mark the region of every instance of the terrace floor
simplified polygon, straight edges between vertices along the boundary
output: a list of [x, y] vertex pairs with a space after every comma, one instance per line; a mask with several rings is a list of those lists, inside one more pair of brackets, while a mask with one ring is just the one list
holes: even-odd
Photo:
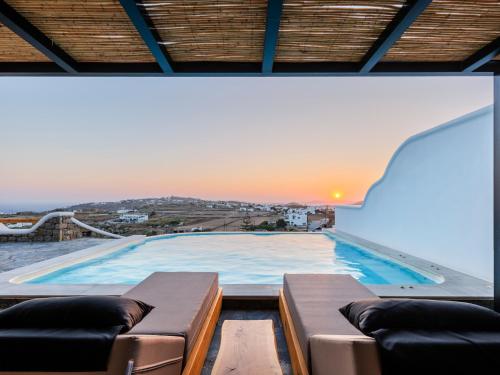
[[101, 244], [111, 240], [91, 237], [69, 241], [53, 242], [22, 242], [0, 243], [0, 273], [35, 263], [56, 257]]

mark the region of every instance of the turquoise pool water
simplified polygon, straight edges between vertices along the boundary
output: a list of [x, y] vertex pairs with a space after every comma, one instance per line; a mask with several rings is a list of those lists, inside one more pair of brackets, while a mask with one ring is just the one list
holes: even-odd
[[364, 284], [433, 284], [434, 282], [423, 275], [401, 265], [381, 258], [363, 249], [329, 235], [316, 233], [306, 234], [278, 234], [257, 233], [253, 234], [185, 234], [147, 239], [145, 243], [125, 248], [108, 255], [71, 266], [29, 281], [29, 283], [46, 284], [136, 284], [155, 271], [218, 271], [221, 284], [280, 284], [284, 273], [329, 273], [350, 274]]

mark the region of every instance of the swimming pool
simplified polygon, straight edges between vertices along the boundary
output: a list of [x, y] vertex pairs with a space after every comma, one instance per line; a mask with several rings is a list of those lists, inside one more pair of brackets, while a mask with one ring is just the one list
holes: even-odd
[[313, 233], [272, 233], [249, 233], [219, 234], [183, 234], [152, 237], [139, 244], [126, 247], [113, 253], [57, 270], [28, 281], [35, 284], [137, 284], [154, 271], [218, 271], [221, 284], [280, 284], [284, 273], [329, 273], [350, 274], [364, 284], [434, 284], [434, 281], [420, 273], [403, 265], [384, 258], [373, 252], [344, 241], [331, 234]]

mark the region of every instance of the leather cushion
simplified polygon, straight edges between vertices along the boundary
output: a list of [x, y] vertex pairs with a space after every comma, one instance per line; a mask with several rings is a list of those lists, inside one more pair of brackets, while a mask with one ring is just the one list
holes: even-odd
[[13, 306], [0, 312], [0, 328], [95, 328], [117, 326], [121, 326], [121, 333], [128, 331], [154, 308], [143, 302], [127, 298], [108, 296], [79, 296], [73, 297], [39, 298], [26, 301]]
[[365, 334], [369, 335], [374, 331], [381, 329], [433, 329], [440, 330], [444, 329], [477, 330], [500, 330], [500, 315], [492, 310], [473, 304], [461, 302], [428, 300], [396, 299], [367, 299], [350, 303], [340, 308], [340, 312], [356, 327]]

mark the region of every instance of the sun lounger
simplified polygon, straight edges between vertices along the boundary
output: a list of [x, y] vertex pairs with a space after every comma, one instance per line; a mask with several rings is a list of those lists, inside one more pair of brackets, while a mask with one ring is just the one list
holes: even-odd
[[129, 331], [127, 335], [161, 335], [178, 336], [183, 339], [183, 375], [194, 374], [201, 372], [206, 355], [220, 312], [222, 304], [222, 291], [218, 285], [218, 275], [214, 273], [197, 272], [193, 273], [154, 273], [123, 296], [129, 298], [138, 299], [156, 307], [146, 318]]
[[280, 294], [280, 310], [293, 368], [295, 374], [327, 375], [359, 375], [400, 374], [414, 375], [427, 374], [495, 374], [500, 366], [500, 314], [484, 307], [462, 302], [415, 299], [380, 299], [350, 276], [340, 275], [301, 275], [285, 274], [284, 287]]
[[[47, 375], [83, 374], [88, 375], [124, 375], [128, 374], [163, 375], [188, 375], [201, 373], [202, 368], [221, 308], [222, 292], [218, 285], [218, 277], [216, 273], [155, 273], [122, 296], [144, 302], [155, 307], [142, 320], [126, 333], [118, 334], [112, 345], [107, 364], [107, 370], [79, 372], [75, 371], [40, 371], [36, 370], [36, 374]], [[35, 370], [28, 371], [0, 371], [0, 375], [21, 375], [34, 374]], [[36, 339], [36, 327], [25, 330]], [[18, 330], [22, 334], [16, 340], [23, 339], [23, 330]], [[63, 332], [60, 337], [62, 341], [66, 340]], [[28, 355], [25, 360], [30, 361]], [[72, 338], [74, 343], [77, 338]]]
[[381, 373], [375, 341], [358, 330], [339, 312], [339, 308], [355, 300], [370, 298], [377, 298], [374, 294], [349, 275], [293, 274], [284, 274], [284, 288], [280, 293], [280, 313], [283, 324], [294, 373], [302, 375], [310, 374], [315, 375], [335, 374], [340, 375], [376, 375]]

